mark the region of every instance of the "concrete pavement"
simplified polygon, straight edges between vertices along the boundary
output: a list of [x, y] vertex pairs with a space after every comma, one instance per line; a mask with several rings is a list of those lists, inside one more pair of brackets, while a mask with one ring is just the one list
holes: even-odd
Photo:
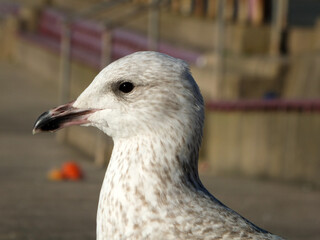
[[[54, 134], [40, 134], [32, 136], [31, 132], [34, 121], [41, 112], [57, 104], [57, 86], [47, 81], [42, 77], [29, 72], [18, 66], [1, 62], [0, 67], [1, 91], [0, 98], [0, 132], [0, 236], [0, 240], [15, 239], [95, 239], [95, 217], [100, 185], [105, 171], [96, 167], [84, 156], [70, 147], [58, 144], [55, 140]], [[60, 167], [63, 161], [75, 160], [83, 167], [86, 177], [82, 182], [51, 182], [46, 179], [47, 171], [53, 167]]]
[[[5, 62], [0, 62], [0, 240], [15, 239], [24, 240], [63, 239], [95, 239], [95, 220], [99, 191], [105, 170], [96, 167], [88, 157], [69, 147], [57, 143], [53, 134], [39, 134], [33, 137], [31, 133], [33, 124], [39, 114], [57, 104], [57, 85], [48, 81], [44, 76], [40, 76], [25, 69], [21, 66]], [[216, 177], [202, 175], [203, 182], [213, 194], [227, 205], [262, 227], [270, 231], [290, 239], [317, 240], [320, 235], [320, 191], [309, 186], [238, 178]], [[77, 161], [84, 169], [86, 177], [84, 181], [78, 182], [51, 182], [46, 179], [47, 171], [53, 167], [58, 167], [65, 161], [71, 159]]]

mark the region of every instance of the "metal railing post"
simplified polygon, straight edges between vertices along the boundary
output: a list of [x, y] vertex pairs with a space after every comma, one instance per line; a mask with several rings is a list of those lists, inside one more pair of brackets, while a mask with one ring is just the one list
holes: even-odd
[[160, 25], [159, 17], [159, 13], [158, 0], [149, 0], [150, 4], [148, 20], [148, 49], [156, 51], [158, 47], [159, 35], [159, 23]]
[[279, 55], [280, 51], [280, 47], [282, 32], [284, 28], [286, 25], [286, 20], [288, 5], [288, 0], [273, 0], [272, 5], [273, 3], [272, 18], [271, 30], [270, 49], [270, 55], [275, 56]]
[[[64, 19], [62, 26], [60, 52], [60, 72], [59, 95], [59, 100], [60, 104], [66, 103], [71, 100], [70, 99], [70, 93], [71, 71], [71, 33], [70, 24], [68, 20]], [[57, 140], [61, 142], [65, 141], [67, 137], [67, 130], [63, 129], [57, 133]]]
[[218, 12], [217, 12], [216, 33], [216, 45], [215, 50], [216, 54], [216, 66], [215, 70], [216, 80], [216, 98], [221, 98], [222, 86], [223, 88], [224, 74], [225, 69], [224, 62], [224, 27], [225, 29], [224, 22], [224, 7], [225, 3], [224, 0], [218, 0], [217, 5]]
[[[105, 67], [111, 62], [112, 44], [112, 37], [110, 29], [106, 26], [104, 26], [104, 29], [101, 38], [101, 51], [100, 68], [101, 70]], [[95, 160], [94, 158], [95, 164], [96, 164], [100, 166], [106, 166], [107, 164], [106, 159], [108, 148], [108, 147], [105, 140], [106, 138], [105, 134], [101, 131], [100, 130], [97, 134], [95, 152]]]

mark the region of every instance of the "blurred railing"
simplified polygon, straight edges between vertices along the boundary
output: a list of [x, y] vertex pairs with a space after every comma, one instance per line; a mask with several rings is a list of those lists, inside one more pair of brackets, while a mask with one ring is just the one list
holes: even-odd
[[291, 100], [276, 99], [272, 100], [249, 100], [227, 101], [212, 101], [207, 104], [207, 109], [210, 111], [222, 111], [226, 112], [231, 111], [263, 111], [261, 112], [269, 111], [292, 112], [292, 111], [299, 112], [320, 112], [320, 99], [310, 100]]
[[[217, 101], [211, 101], [206, 95], [206, 124], [204, 138], [204, 149], [202, 157], [212, 163], [213, 171], [218, 174], [224, 172], [234, 172], [257, 176], [267, 176], [295, 180], [299, 179], [314, 182], [320, 182], [316, 174], [319, 170], [319, 110], [319, 65], [320, 57], [316, 47], [310, 47], [310, 51], [302, 54], [306, 46], [299, 50], [299, 54], [291, 55], [270, 54], [267, 50], [260, 55], [229, 53], [226, 46], [220, 51], [224, 58], [224, 78], [220, 87], [215, 89], [222, 93], [220, 98], [216, 97]], [[20, 45], [16, 51], [21, 51], [24, 64], [34, 64], [33, 68], [43, 72], [47, 76], [52, 76], [56, 79], [59, 59], [61, 55], [61, 101], [69, 101], [70, 90], [73, 97], [77, 96], [96, 74], [99, 69], [111, 61], [136, 51], [150, 49], [150, 36], [120, 27], [142, 15], [151, 14], [151, 9], [158, 3], [141, 1], [110, 1], [102, 2], [77, 14], [68, 15], [56, 9], [44, 8], [39, 12], [38, 27], [33, 31], [21, 31], [19, 35]], [[215, 53], [209, 52], [204, 55], [189, 49], [179, 48], [159, 40], [156, 33], [153, 38], [157, 41], [157, 49], [161, 51], [195, 64], [201, 59], [206, 62], [199, 68], [193, 67], [193, 73], [207, 70], [210, 74], [206, 75], [208, 81], [205, 85], [206, 79], [201, 74], [195, 77], [204, 92], [217, 82], [214, 74], [218, 66]], [[83, 128], [79, 129], [73, 128], [68, 130], [68, 139], [91, 155], [96, 155], [97, 162], [104, 165], [107, 154], [102, 136]], [[117, 16], [105, 21], [96, 17], [94, 12], [112, 8], [117, 4], [122, 4], [135, 2], [134, 7], [130, 3], [123, 16]], [[307, 31], [298, 29], [294, 34], [307, 41], [306, 33], [316, 39], [318, 32], [316, 27]], [[245, 42], [248, 36], [255, 36], [258, 32], [251, 32], [241, 27], [241, 41]], [[224, 31], [223, 41], [231, 36], [231, 45], [240, 38]], [[173, 20], [186, 24], [185, 17], [174, 16]], [[260, 99], [265, 97], [272, 100], [243, 101], [242, 98]], [[214, 31], [214, 21], [209, 20], [210, 24], [209, 28], [200, 28]], [[299, 99], [312, 99], [308, 101], [282, 100], [278, 98]], [[236, 34], [238, 25], [231, 25]], [[299, 47], [300, 40], [291, 44]], [[264, 36], [271, 36], [268, 28]], [[280, 20], [275, 26], [282, 25]], [[275, 27], [275, 32], [279, 32], [279, 28]], [[82, 139], [87, 139], [82, 143], [78, 143]], [[226, 101], [221, 99], [232, 99], [232, 101]], [[197, 28], [205, 22], [201, 21]], [[175, 1], [171, 1], [171, 8]], [[165, 16], [169, 16], [166, 11]]]
[[[271, 19], [272, 9], [272, 0], [241, 0], [237, 1], [231, 0], [224, 0], [225, 9], [223, 13], [223, 18], [227, 21], [231, 21], [240, 23], [251, 24], [257, 25], [265, 23], [270, 23]], [[219, 0], [171, 0], [171, 4], [169, 6], [170, 11], [174, 13], [179, 14], [186, 16], [193, 16], [202, 18], [215, 19], [218, 17], [218, 10]], [[131, 0], [135, 3], [139, 3], [143, 2], [146, 3], [150, 0]]]
[[309, 182], [319, 186], [320, 182], [319, 168], [320, 150], [319, 146], [320, 140], [320, 99], [315, 100], [303, 101], [266, 100], [256, 101], [213, 102], [208, 103], [204, 136], [204, 143], [202, 151], [203, 158], [207, 160], [211, 168], [210, 171], [216, 174], [233, 174], [296, 181]]

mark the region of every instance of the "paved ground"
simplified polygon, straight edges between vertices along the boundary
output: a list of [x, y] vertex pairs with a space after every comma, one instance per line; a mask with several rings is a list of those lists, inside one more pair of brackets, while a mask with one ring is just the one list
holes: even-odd
[[[32, 137], [31, 131], [33, 123], [37, 116], [45, 110], [56, 105], [56, 86], [36, 74], [26, 71], [24, 68], [0, 61], [0, 227], [0, 240], [16, 239], [23, 240], [28, 239], [32, 240], [95, 239], [95, 219], [99, 190], [104, 173], [104, 169], [98, 168], [91, 163], [89, 158], [83, 155], [67, 146], [59, 145], [55, 140], [53, 134], [40, 134]], [[320, 191], [307, 186], [234, 178], [224, 178], [208, 176], [202, 176], [204, 183], [215, 196], [240, 213], [262, 227], [290, 239], [317, 240], [320, 235]], [[86, 179], [81, 182], [51, 182], [46, 179], [46, 174], [49, 169], [56, 166], [60, 166], [62, 162], [71, 159], [78, 161], [84, 169], [86, 174]]]

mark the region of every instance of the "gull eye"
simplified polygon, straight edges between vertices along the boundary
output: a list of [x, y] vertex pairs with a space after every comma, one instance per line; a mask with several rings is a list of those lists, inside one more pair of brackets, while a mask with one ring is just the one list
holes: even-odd
[[130, 82], [124, 82], [119, 85], [119, 90], [124, 93], [128, 93], [132, 91], [134, 87], [134, 85]]

